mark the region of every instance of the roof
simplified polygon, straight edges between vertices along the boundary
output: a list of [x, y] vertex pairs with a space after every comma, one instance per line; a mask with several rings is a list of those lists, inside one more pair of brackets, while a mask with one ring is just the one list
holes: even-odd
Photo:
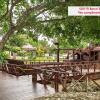
[[31, 46], [33, 45], [28, 44], [26, 46], [25, 44], [22, 48], [27, 51], [37, 50], [36, 49], [36, 47]]

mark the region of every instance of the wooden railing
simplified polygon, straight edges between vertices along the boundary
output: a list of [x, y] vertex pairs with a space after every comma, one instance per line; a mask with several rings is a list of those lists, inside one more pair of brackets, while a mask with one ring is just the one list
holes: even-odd
[[[44, 62], [46, 61], [42, 62], [30, 62], [30, 64], [27, 60], [27, 63], [22, 62], [24, 61], [19, 62], [21, 61], [18, 62], [18, 60], [16, 64], [14, 61], [15, 64], [11, 64], [14, 62], [5, 64], [2, 64], [2, 70], [3, 70], [9, 73], [14, 74], [15, 72], [15, 75], [18, 75], [18, 73], [20, 74], [22, 70], [22, 74], [24, 72], [26, 71], [26, 74], [25, 72], [24, 75], [27, 74], [25, 75], [29, 74], [27, 73], [26, 69], [27, 70], [31, 69], [30, 70], [37, 68], [39, 68], [44, 69], [42, 68], [48, 69], [52, 69], [56, 71], [57, 70], [62, 71], [59, 69], [61, 69], [65, 71], [69, 71], [68, 70], [80, 72], [80, 74], [83, 74], [84, 71], [84, 73], [87, 72], [87, 73], [91, 72], [95, 73], [96, 71], [100, 71], [97, 69], [100, 69], [100, 62], [96, 61], [95, 62], [93, 61], [79, 61], [81, 62], [77, 61], [73, 61], [61, 62]], [[32, 74], [31, 72], [30, 74]]]
[[[66, 82], [70, 82], [73, 78], [77, 80], [82, 80], [86, 78], [88, 76], [94, 80], [94, 79], [98, 79], [99, 78], [100, 80], [100, 62], [89, 62], [85, 61], [83, 62], [73, 62], [61, 63], [63, 64], [59, 63], [55, 63], [57, 64], [51, 66], [48, 64], [49, 65], [45, 65], [38, 67], [33, 67], [33, 71], [32, 78], [33, 82], [42, 82], [45, 86], [48, 83], [54, 82], [55, 86], [55, 90], [58, 91], [58, 85], [59, 83], [63, 85], [64, 85], [64, 81], [66, 80]], [[41, 78], [37, 78], [37, 74], [39, 77]], [[99, 67], [98, 65], [99, 63]]]

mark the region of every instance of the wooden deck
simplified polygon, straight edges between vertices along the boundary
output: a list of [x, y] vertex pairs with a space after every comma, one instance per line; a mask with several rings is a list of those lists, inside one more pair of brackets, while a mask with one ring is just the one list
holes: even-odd
[[48, 86], [46, 87], [48, 88], [43, 87], [45, 86], [37, 83], [35, 84], [32, 83], [32, 78], [31, 74], [30, 76], [22, 76], [18, 77], [8, 74], [4, 72], [1, 72], [0, 70], [0, 100], [30, 100], [31, 98], [35, 98], [40, 96], [47, 95], [53, 93], [54, 93], [54, 89]]

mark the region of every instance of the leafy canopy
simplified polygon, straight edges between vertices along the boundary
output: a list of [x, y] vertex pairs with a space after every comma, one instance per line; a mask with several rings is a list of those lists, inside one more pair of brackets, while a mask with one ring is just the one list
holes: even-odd
[[[33, 37], [33, 42], [39, 34], [43, 34], [49, 38], [49, 37], [53, 38], [57, 38], [61, 45], [61, 47], [82, 47], [84, 43], [91, 42], [89, 41], [98, 42], [100, 41], [100, 17], [69, 17], [67, 13], [68, 6], [97, 6], [100, 4], [100, 0], [0, 0], [0, 34], [4, 34], [3, 38], [0, 44], [0, 48], [2, 49], [9, 39], [15, 35], [24, 33], [28, 35], [30, 36], [28, 37]], [[16, 45], [20, 45], [20, 43], [16, 42], [17, 40], [17, 38], [14, 40]]]

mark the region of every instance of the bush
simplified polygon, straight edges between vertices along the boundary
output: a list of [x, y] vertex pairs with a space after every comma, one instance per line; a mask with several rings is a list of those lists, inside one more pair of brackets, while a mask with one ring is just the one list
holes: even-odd
[[8, 58], [8, 54], [4, 51], [0, 51], [0, 63], [4, 63], [7, 58]]

